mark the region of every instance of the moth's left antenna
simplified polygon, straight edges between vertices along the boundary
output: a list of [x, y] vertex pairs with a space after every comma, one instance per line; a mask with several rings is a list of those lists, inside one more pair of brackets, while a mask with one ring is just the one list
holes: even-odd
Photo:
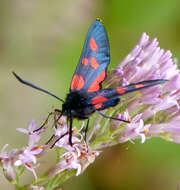
[[25, 81], [19, 76], [14, 72], [12, 72], [14, 76], [15, 76], [18, 81], [26, 85], [38, 90], [50, 95], [54, 97], [64, 103], [64, 100], [63, 100], [57, 96], [52, 93], [37, 86], [29, 82]]

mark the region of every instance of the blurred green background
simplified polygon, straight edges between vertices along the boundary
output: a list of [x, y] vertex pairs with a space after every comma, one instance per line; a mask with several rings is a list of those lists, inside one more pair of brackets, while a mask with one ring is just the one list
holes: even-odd
[[[160, 46], [164, 49], [169, 49], [173, 52], [173, 57], [180, 59], [180, 0], [153, 0], [149, 1], [139, 0], [68, 0], [64, 1], [60, 0], [1, 0], [0, 5], [0, 83], [0, 147], [7, 143], [12, 148], [20, 148], [26, 141], [26, 136], [15, 131], [17, 127], [27, 127], [30, 120], [34, 119], [39, 124], [44, 120], [53, 107], [61, 108], [61, 104], [57, 100], [22, 85], [12, 76], [11, 71], [15, 71], [27, 80], [55, 93], [63, 99], [68, 91], [72, 75], [78, 62], [85, 37], [88, 29], [96, 17], [101, 17], [103, 20], [108, 33], [111, 51], [111, 62], [110, 69], [121, 63], [120, 62], [134, 46], [143, 32], [147, 32], [151, 38], [157, 37], [160, 42]], [[65, 183], [62, 188], [65, 190], [131, 190], [153, 190], [157, 189], [170, 190], [177, 189], [180, 181], [180, 145], [164, 141], [160, 139], [151, 139], [142, 144], [139, 141], [135, 144], [125, 144], [107, 149], [81, 176], [73, 178]], [[1, 173], [0, 182], [0, 189], [14, 189], [8, 183]], [[44, 170], [50, 166], [49, 159], [53, 159], [54, 155], [52, 150], [52, 155], [48, 158], [44, 160], [42, 166]], [[32, 180], [32, 175], [27, 172], [24, 183]]]

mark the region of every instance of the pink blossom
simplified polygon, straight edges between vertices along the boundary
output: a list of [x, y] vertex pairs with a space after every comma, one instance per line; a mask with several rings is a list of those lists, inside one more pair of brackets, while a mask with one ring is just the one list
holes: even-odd
[[[55, 135], [58, 140], [59, 138], [58, 142], [56, 142], [55, 146], [60, 147], [62, 147], [66, 149], [67, 150], [71, 150], [72, 148], [72, 147], [69, 143], [69, 139], [68, 128], [67, 124], [62, 124], [64, 125], [59, 125], [57, 129], [54, 129], [54, 135]], [[75, 143], [80, 143], [83, 139], [83, 137], [81, 133], [80, 133], [81, 131], [84, 127], [84, 122], [79, 130], [78, 130], [74, 127], [73, 126], [72, 132], [73, 136], [72, 134], [72, 141], [73, 145]]]
[[8, 144], [5, 144], [0, 153], [0, 162], [3, 168], [4, 172], [5, 175], [8, 180], [11, 181], [15, 180], [16, 177], [15, 172], [12, 166], [14, 161], [15, 156], [16, 158], [17, 149], [15, 149], [11, 150], [9, 154], [6, 154], [8, 153], [4, 150], [7, 148]]
[[[159, 79], [168, 79], [169, 81], [164, 84], [152, 87], [136, 92], [124, 96], [115, 110], [119, 112], [118, 108], [121, 107], [121, 114], [116, 115], [121, 118], [124, 118], [128, 109], [129, 117], [133, 118], [130, 124], [116, 121], [111, 121], [111, 129], [115, 138], [117, 134], [117, 143], [120, 142], [131, 141], [137, 138], [141, 138], [141, 142], [145, 141], [146, 137], [158, 136], [175, 142], [180, 142], [180, 136], [175, 131], [179, 130], [180, 118], [179, 119], [180, 111], [180, 71], [177, 65], [177, 60], [172, 58], [172, 55], [170, 51], [165, 51], [158, 46], [159, 43], [156, 38], [150, 41], [149, 36], [145, 33], [143, 33], [138, 43], [128, 55], [123, 60], [113, 72], [109, 76], [106, 82], [107, 87], [115, 86], [120, 87], [133, 83], [135, 83], [146, 80]], [[134, 122], [134, 120], [137, 116], [141, 116], [141, 119]], [[107, 145], [112, 143], [107, 142]], [[117, 132], [113, 131], [117, 129]], [[173, 121], [176, 120], [176, 123]]]
[[133, 142], [133, 140], [137, 138], [141, 138], [141, 143], [144, 143], [146, 139], [145, 133], [146, 134], [147, 134], [151, 125], [150, 124], [146, 125], [144, 125], [143, 120], [141, 118], [142, 114], [139, 114], [135, 116], [130, 123], [125, 126], [118, 135], [117, 137], [117, 141], [121, 143], [124, 142], [128, 141], [128, 140], [132, 142]]
[[28, 145], [31, 146], [38, 142], [40, 139], [40, 137], [41, 133], [45, 132], [45, 128], [39, 129], [41, 130], [35, 131], [35, 130], [39, 128], [38, 125], [37, 126], [33, 120], [32, 120], [29, 125], [29, 126], [28, 130], [23, 128], [16, 128], [18, 129], [16, 130], [20, 132], [28, 135]]
[[35, 172], [34, 168], [38, 166], [37, 161], [37, 160], [36, 156], [40, 154], [43, 150], [43, 147], [39, 146], [35, 146], [37, 147], [26, 147], [25, 149], [21, 150], [16, 161], [14, 163], [15, 166], [18, 166], [23, 165], [29, 170], [32, 172], [35, 178], [36, 180], [37, 178], [37, 176]]
[[83, 172], [88, 166], [90, 164], [91, 164], [100, 153], [100, 151], [97, 151], [93, 150], [85, 144], [74, 144], [71, 150], [65, 153], [61, 156], [61, 160], [56, 166], [53, 170], [50, 171], [49, 176], [52, 176], [61, 172], [64, 170], [68, 169], [69, 170], [75, 169], [77, 172], [76, 171], [76, 176], [77, 176]]

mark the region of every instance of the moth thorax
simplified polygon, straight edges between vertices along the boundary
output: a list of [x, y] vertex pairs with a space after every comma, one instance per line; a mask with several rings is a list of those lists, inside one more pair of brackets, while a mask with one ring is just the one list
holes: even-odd
[[63, 104], [63, 108], [64, 112], [66, 110], [75, 110], [81, 108], [82, 108], [87, 105], [87, 102], [88, 100], [86, 96], [86, 92], [76, 91], [72, 91], [74, 92], [70, 92], [67, 96], [65, 103]]

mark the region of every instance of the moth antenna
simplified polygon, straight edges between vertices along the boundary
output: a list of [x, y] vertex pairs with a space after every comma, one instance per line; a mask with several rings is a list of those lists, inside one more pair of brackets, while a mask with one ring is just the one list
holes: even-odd
[[12, 72], [14, 76], [15, 76], [18, 81], [26, 85], [38, 90], [50, 95], [53, 97], [54, 97], [64, 103], [65, 101], [60, 98], [52, 93], [37, 86], [29, 82], [25, 81], [19, 76], [14, 72]]

